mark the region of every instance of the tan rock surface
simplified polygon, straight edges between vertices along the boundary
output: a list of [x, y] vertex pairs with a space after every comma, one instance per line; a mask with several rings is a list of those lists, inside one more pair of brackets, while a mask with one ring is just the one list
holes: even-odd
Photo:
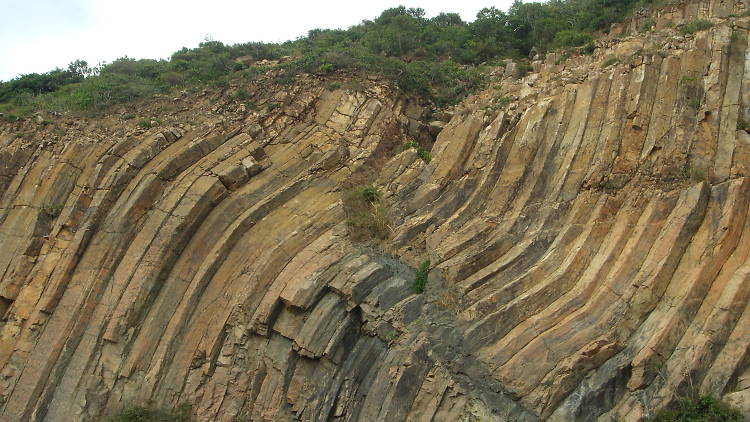
[[[747, 19], [727, 16], [747, 6], [711, 1], [690, 2], [643, 14], [613, 29], [592, 55], [534, 62], [537, 72], [517, 79], [512, 65], [495, 73], [490, 87], [447, 112], [434, 112], [372, 80], [357, 90], [326, 90], [326, 81], [302, 75], [293, 86], [274, 86], [268, 76], [247, 87], [259, 109], [251, 110], [220, 92], [208, 92], [171, 111], [157, 99], [139, 110], [146, 117], [162, 116], [163, 124], [146, 132], [114, 114], [90, 121], [61, 118], [46, 127], [30, 122], [0, 124], [0, 419], [12, 421], [98, 421], [131, 404], [170, 407], [187, 404], [200, 421], [448, 421], [641, 421], [688, 393], [713, 394], [750, 413], [750, 173], [750, 135], [736, 128], [750, 113]], [[372, 182], [382, 191], [387, 238], [354, 242], [345, 195]], [[684, 38], [668, 26], [699, 17], [713, 18], [715, 27]], [[429, 163], [400, 146], [417, 134], [434, 137]], [[429, 257], [433, 266], [425, 294], [413, 293], [414, 268]], [[655, 32], [627, 37], [645, 18], [656, 18]], [[614, 54], [620, 63], [601, 67]], [[512, 99], [498, 108], [500, 96]]]

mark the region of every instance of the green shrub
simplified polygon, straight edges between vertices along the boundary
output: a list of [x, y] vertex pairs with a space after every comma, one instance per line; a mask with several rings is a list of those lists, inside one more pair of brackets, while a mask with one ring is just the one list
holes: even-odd
[[241, 88], [236, 91], [233, 95], [232, 98], [238, 101], [244, 101], [252, 97], [252, 94], [245, 89]]
[[417, 152], [419, 158], [427, 164], [429, 164], [430, 163], [432, 158], [430, 152], [428, 151], [423, 149], [419, 149]]
[[639, 28], [639, 32], [646, 32], [650, 31], [653, 27], [655, 27], [656, 23], [653, 19], [649, 18], [648, 18], [642, 22]]
[[147, 129], [145, 130], [152, 128], [152, 125], [150, 121], [146, 119], [142, 120], [140, 120], [137, 124], [138, 127], [142, 129]]
[[554, 45], [558, 47], [575, 47], [584, 45], [592, 41], [592, 37], [590, 34], [582, 32], [575, 30], [564, 30], [556, 33], [554, 37]]
[[519, 72], [521, 77], [525, 76], [529, 73], [533, 71], [533, 67], [532, 65], [528, 63], [522, 62], [517, 65], [517, 68]]
[[335, 65], [331, 63], [322, 63], [319, 67], [319, 69], [318, 69], [320, 73], [325, 74], [330, 73], [336, 70], [336, 65]]
[[696, 82], [696, 78], [694, 77], [687, 76], [683, 76], [680, 81], [681, 84], [691, 84], [695, 82]]
[[403, 144], [402, 147], [403, 150], [413, 149], [417, 149], [421, 148], [421, 147], [418, 142], [414, 140], [410, 140]]
[[274, 78], [274, 83], [282, 85], [291, 85], [295, 82], [295, 78], [294, 75], [284, 75]]
[[403, 144], [402, 149], [404, 150], [411, 149], [415, 149], [419, 158], [423, 160], [428, 165], [432, 158], [430, 152], [422, 147], [418, 142], [412, 140]]
[[688, 400], [681, 400], [674, 409], [664, 410], [659, 412], [650, 422], [741, 422], [746, 420], [738, 410], [734, 409], [712, 397], [708, 396], [701, 397]]
[[513, 98], [506, 96], [502, 96], [498, 98], [497, 97], [495, 103], [498, 107], [503, 108], [507, 107], [511, 102]]
[[7, 102], [25, 93], [35, 95], [55, 92], [64, 86], [82, 81], [84, 77], [59, 69], [42, 74], [35, 73], [23, 75], [0, 85], [0, 102]]
[[13, 112], [5, 111], [2, 114], [2, 120], [9, 123], [16, 122], [20, 120], [21, 118], [22, 117], [17, 114]]
[[206, 82], [205, 85], [216, 88], [221, 89], [225, 89], [229, 87], [229, 79], [225, 76], [221, 76], [223, 77], [218, 77], [214, 79], [212, 79]]
[[169, 86], [175, 86], [183, 84], [184, 79], [183, 75], [179, 73], [175, 72], [168, 72], [161, 76], [162, 81]]
[[687, 170], [687, 177], [691, 180], [695, 182], [706, 181], [708, 180], [705, 173], [702, 169], [691, 167], [690, 166]]
[[80, 83], [68, 85], [51, 95], [58, 100], [57, 104], [64, 109], [83, 110], [102, 110], [112, 105], [126, 103], [141, 98], [147, 97], [164, 90], [164, 85], [159, 81], [131, 75], [108, 73], [95, 78], [89, 78]]
[[406, 92], [422, 96], [429, 96], [430, 92], [430, 78], [429, 76], [430, 70], [427, 63], [422, 62], [412, 62], [405, 65], [402, 72], [397, 78], [397, 84], [399, 88]]
[[415, 293], [420, 294], [424, 292], [427, 283], [429, 270], [430, 270], [430, 260], [428, 259], [423, 261], [419, 268], [416, 272], [414, 281], [413, 285]]
[[218, 41], [207, 40], [199, 44], [199, 47], [191, 49], [184, 48], [172, 54], [169, 64], [170, 70], [182, 73], [188, 81], [195, 83], [204, 83], [220, 79], [224, 77], [235, 70], [235, 63], [231, 54], [229, 47]]
[[711, 28], [714, 24], [709, 21], [704, 19], [697, 19], [689, 22], [683, 25], [678, 29], [680, 33], [684, 35], [691, 34]]
[[136, 77], [148, 79], [157, 79], [168, 71], [168, 62], [148, 59], [143, 59], [137, 60], [126, 56], [115, 60], [111, 63], [102, 66], [101, 71], [101, 75], [123, 75], [132, 77]]
[[558, 57], [555, 61], [555, 65], [559, 65], [566, 61], [569, 57], [570, 59], [570, 53], [566, 51]]
[[268, 68], [257, 66], [251, 66], [241, 72], [241, 76], [244, 78], [253, 80], [260, 76], [265, 74], [268, 70]]
[[594, 53], [595, 49], [595, 45], [593, 41], [591, 41], [584, 46], [582, 50], [582, 53], [586, 55], [590, 55]]
[[428, 74], [432, 88], [431, 99], [440, 107], [457, 103], [484, 85], [485, 78], [480, 69], [461, 66], [452, 61], [446, 61], [432, 65]]
[[181, 406], [172, 411], [150, 409], [136, 406], [124, 410], [120, 413], [108, 419], [107, 422], [192, 422], [193, 420], [190, 415], [190, 406]]

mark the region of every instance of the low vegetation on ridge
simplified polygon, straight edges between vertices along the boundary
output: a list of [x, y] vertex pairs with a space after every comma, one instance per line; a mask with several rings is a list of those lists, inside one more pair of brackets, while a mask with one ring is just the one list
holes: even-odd
[[174, 410], [161, 410], [137, 406], [125, 409], [116, 415], [108, 419], [107, 422], [192, 422], [193, 420], [190, 414], [190, 407], [186, 406], [181, 406]]
[[703, 396], [679, 401], [675, 407], [671, 409], [665, 409], [659, 412], [650, 422], [742, 422], [746, 420], [739, 411], [711, 396]]
[[555, 0], [541, 3], [516, 1], [507, 12], [491, 7], [480, 10], [473, 22], [466, 22], [456, 13], [442, 13], [428, 19], [423, 9], [400, 6], [383, 11], [380, 16], [343, 30], [314, 29], [299, 39], [278, 44], [255, 42], [227, 45], [219, 41], [206, 40], [196, 48], [184, 48], [176, 52], [167, 60], [135, 59], [126, 57], [93, 68], [81, 59], [64, 68], [40, 74], [26, 74], [0, 84], [0, 111], [9, 120], [34, 110], [58, 111], [101, 111], [109, 106], [192, 85], [224, 85], [229, 79], [242, 76], [253, 79], [269, 69], [256, 63], [263, 60], [287, 59], [276, 65], [286, 72], [278, 83], [292, 83], [297, 73], [327, 74], [340, 71], [385, 77], [404, 92], [424, 97], [439, 106], [454, 104], [482, 85], [482, 63], [499, 64], [503, 58], [524, 59], [535, 51], [542, 52], [559, 47], [579, 46], [591, 42], [593, 32], [606, 32], [612, 23], [620, 20], [634, 8], [654, 0]]

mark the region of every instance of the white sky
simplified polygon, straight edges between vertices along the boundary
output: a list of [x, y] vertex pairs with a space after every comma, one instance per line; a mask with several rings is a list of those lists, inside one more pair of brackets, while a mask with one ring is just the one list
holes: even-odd
[[344, 0], [294, 1], [288, 0], [52, 0], [0, 0], [0, 80], [8, 80], [20, 74], [35, 72], [41, 73], [60, 67], [64, 68], [75, 59], [84, 59], [91, 65], [125, 56], [136, 58], [166, 58], [182, 47], [194, 47], [207, 37], [229, 44], [252, 41], [284, 41], [304, 35], [312, 28], [346, 28], [363, 20], [376, 18], [384, 9], [402, 4], [408, 7], [423, 7], [430, 17], [444, 11], [458, 13], [467, 21], [472, 21], [481, 8], [491, 6], [506, 10], [513, 0], [372, 0], [368, 1]]

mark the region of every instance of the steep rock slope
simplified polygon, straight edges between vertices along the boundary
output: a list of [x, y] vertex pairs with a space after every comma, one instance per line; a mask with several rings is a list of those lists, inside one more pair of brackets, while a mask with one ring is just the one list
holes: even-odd
[[[465, 101], [452, 112], [433, 115], [376, 81], [343, 90], [307, 76], [288, 87], [270, 86], [268, 77], [250, 86], [258, 112], [220, 92], [195, 93], [158, 101], [145, 111], [162, 116], [165, 123], [147, 131], [112, 116], [84, 124], [63, 120], [23, 136], [30, 123], [3, 126], [0, 133], [0, 310], [3, 314], [0, 342], [0, 415], [8, 420], [99, 420], [124, 407], [141, 403], [168, 408], [187, 403], [198, 420], [383, 420], [640, 421], [687, 392], [713, 393], [750, 412], [750, 218], [750, 160], [750, 87], [747, 30], [750, 18], [729, 17], [747, 5], [695, 1], [642, 14], [614, 31], [622, 37], [602, 40], [594, 55], [562, 59], [551, 54], [524, 78], [515, 78], [512, 64], [497, 74], [491, 88]], [[346, 192], [374, 182], [388, 211], [387, 240], [357, 241], [347, 220]], [[714, 28], [684, 37], [668, 27], [698, 17], [715, 19]], [[413, 137], [427, 143], [440, 128], [428, 164], [400, 145]], [[413, 293], [414, 267], [428, 257], [433, 265], [426, 294]], [[654, 32], [626, 37], [649, 18], [657, 24]]]

